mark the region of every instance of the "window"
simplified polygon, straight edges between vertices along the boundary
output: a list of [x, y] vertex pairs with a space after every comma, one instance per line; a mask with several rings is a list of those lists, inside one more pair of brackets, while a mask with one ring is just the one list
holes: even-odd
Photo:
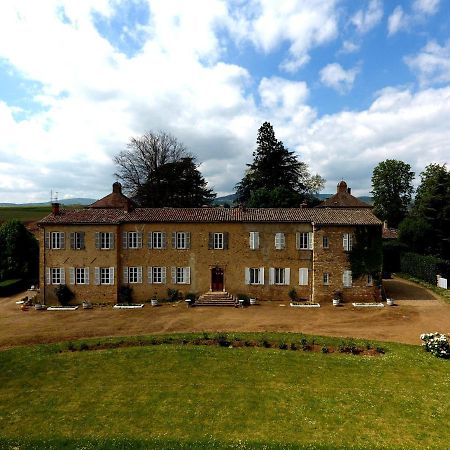
[[246, 268], [245, 271], [245, 284], [258, 285], [264, 285], [264, 268], [262, 267], [260, 268]]
[[71, 232], [70, 235], [70, 248], [76, 250], [80, 250], [85, 248], [85, 233], [83, 232]]
[[64, 232], [51, 232], [51, 249], [64, 249], [65, 247], [65, 236]]
[[270, 268], [269, 271], [269, 284], [274, 285], [272, 284], [279, 285], [289, 285], [290, 283], [290, 268]]
[[51, 268], [49, 269], [48, 278], [48, 284], [58, 285], [63, 284], [65, 284], [65, 273], [64, 268]]
[[373, 286], [373, 276], [370, 274], [368, 274], [367, 277], [367, 286]]
[[302, 250], [309, 250], [313, 249], [313, 236], [312, 232], [298, 232], [300, 233], [296, 233], [296, 248]]
[[114, 284], [114, 277], [112, 268], [106, 268], [102, 267], [101, 269], [100, 267], [100, 284], [110, 285]]
[[249, 235], [249, 246], [251, 250], [259, 249], [259, 232], [250, 232]]
[[124, 284], [133, 283], [142, 283], [142, 267], [124, 267], [123, 270], [123, 280]]
[[347, 270], [343, 272], [343, 286], [346, 287], [352, 287], [352, 274], [351, 270]]
[[324, 249], [328, 249], [329, 247], [329, 240], [328, 236], [323, 236], [322, 241], [322, 246]]
[[280, 250], [285, 248], [285, 237], [284, 233], [275, 233], [275, 249]]
[[113, 249], [114, 247], [114, 233], [110, 232], [96, 232], [95, 235], [95, 245], [97, 249]]
[[88, 284], [89, 282], [89, 269], [87, 268], [76, 268], [75, 271], [75, 280], [76, 284]]
[[148, 282], [151, 284], [165, 284], [166, 282], [166, 267], [148, 267]]
[[343, 247], [345, 251], [351, 251], [352, 249], [352, 244], [353, 238], [352, 234], [348, 233], [344, 233], [346, 234], [343, 234]]
[[211, 232], [210, 234], [209, 232], [209, 237], [208, 248], [211, 249], [228, 249], [228, 233], [226, 232]]
[[157, 231], [158, 232], [151, 232], [149, 233], [148, 246], [149, 248], [158, 249], [165, 249], [166, 247], [166, 233]]
[[137, 249], [142, 247], [142, 234], [143, 233], [134, 231], [132, 232], [123, 232], [123, 238], [122, 240], [123, 248]]
[[190, 267], [172, 267], [172, 283], [175, 284], [190, 284]]
[[308, 268], [300, 268], [299, 271], [299, 285], [306, 286], [308, 285], [308, 277], [309, 273]]
[[188, 232], [173, 232], [172, 235], [172, 248], [179, 249], [189, 249], [190, 247], [190, 233]]
[[330, 274], [328, 272], [324, 272], [323, 275], [323, 285], [329, 285], [330, 278]]

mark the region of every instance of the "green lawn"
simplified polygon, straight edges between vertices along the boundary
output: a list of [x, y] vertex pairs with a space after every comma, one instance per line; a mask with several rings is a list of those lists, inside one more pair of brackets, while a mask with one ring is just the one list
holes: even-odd
[[[12, 219], [16, 219], [23, 222], [28, 222], [37, 221], [43, 218], [51, 212], [51, 206], [49, 205], [47, 206], [20, 206], [4, 207], [0, 207], [0, 223]], [[68, 209], [73, 209], [82, 208], [85, 206], [75, 205], [68, 206], [63, 206], [63, 208]]]
[[[62, 344], [13, 349], [0, 353], [0, 448], [103, 448], [202, 448], [276, 448], [446, 448], [450, 440], [448, 421], [450, 414], [450, 361], [437, 359], [416, 346], [382, 343], [387, 354], [373, 357], [260, 348], [234, 348], [172, 344], [136, 346], [88, 351], [67, 351], [74, 345]], [[271, 338], [291, 341], [300, 339], [298, 335], [265, 335]], [[330, 338], [316, 338], [335, 346], [340, 341]], [[262, 335], [239, 335], [246, 339], [260, 339]]]

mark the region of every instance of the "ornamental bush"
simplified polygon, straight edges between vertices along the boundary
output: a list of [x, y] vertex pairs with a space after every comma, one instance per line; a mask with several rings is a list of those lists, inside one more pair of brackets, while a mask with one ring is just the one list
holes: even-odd
[[426, 351], [431, 353], [435, 356], [441, 358], [450, 359], [450, 346], [447, 335], [435, 332], [433, 333], [423, 333], [420, 337], [423, 342], [422, 346], [423, 346]]

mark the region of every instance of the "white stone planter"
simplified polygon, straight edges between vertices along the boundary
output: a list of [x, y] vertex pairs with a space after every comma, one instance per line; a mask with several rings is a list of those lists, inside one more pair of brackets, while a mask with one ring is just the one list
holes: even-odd
[[353, 303], [351, 304], [355, 307], [361, 307], [366, 308], [364, 307], [371, 308], [380, 308], [384, 307], [384, 304], [376, 302], [374, 303]]
[[47, 308], [47, 311], [73, 311], [78, 309], [78, 306], [51, 306]]
[[340, 304], [340, 300], [338, 299], [332, 299], [332, 302], [333, 306], [338, 306]]
[[318, 303], [300, 304], [295, 304], [291, 302], [290, 305], [291, 307], [298, 308], [319, 308], [320, 306], [320, 304]]
[[42, 310], [46, 309], [45, 305], [38, 303], [37, 302], [34, 306], [35, 310]]
[[158, 300], [156, 299], [152, 299], [151, 302], [151, 306], [158, 306]]
[[256, 305], [257, 303], [257, 302], [256, 298], [250, 298], [249, 303], [250, 301], [250, 305]]
[[139, 309], [144, 307], [144, 304], [126, 305], [118, 305], [120, 304], [112, 306], [115, 309]]
[[83, 302], [82, 304], [82, 308], [85, 309], [93, 309], [93, 305], [89, 302]]
[[244, 304], [245, 300], [243, 299], [239, 299], [239, 305], [242, 309], [244, 306]]
[[387, 298], [386, 300], [386, 304], [389, 306], [393, 306], [394, 304], [394, 300], [390, 298]]

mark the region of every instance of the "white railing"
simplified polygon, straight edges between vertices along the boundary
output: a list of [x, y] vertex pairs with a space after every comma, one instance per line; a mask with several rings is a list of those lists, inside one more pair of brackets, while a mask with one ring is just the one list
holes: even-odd
[[446, 289], [448, 289], [447, 279], [445, 278], [443, 278], [439, 275], [437, 275], [437, 286]]

